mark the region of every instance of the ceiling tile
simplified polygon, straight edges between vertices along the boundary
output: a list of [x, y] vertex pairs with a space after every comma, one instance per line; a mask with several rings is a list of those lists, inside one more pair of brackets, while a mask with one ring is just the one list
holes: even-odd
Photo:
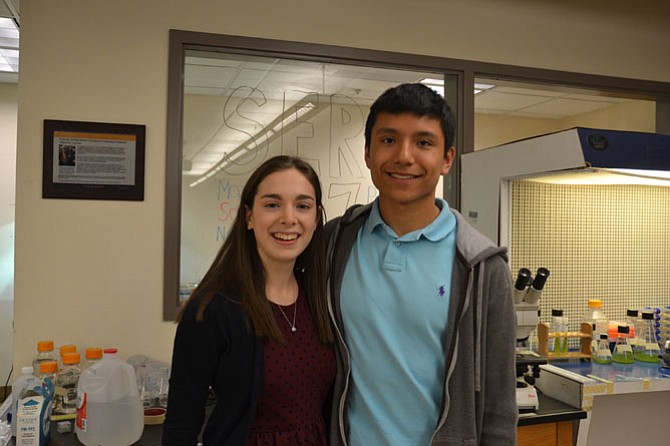
[[498, 93], [496, 89], [480, 93], [475, 96], [475, 108], [506, 110], [510, 111], [517, 110], [534, 105], [549, 101], [552, 98], [548, 96], [532, 96], [516, 94], [502, 93]]
[[610, 102], [601, 102], [572, 99], [559, 98], [547, 103], [538, 104], [530, 107], [523, 108], [522, 112], [530, 113], [553, 114], [561, 115], [564, 117], [586, 113], [613, 106], [614, 104]]

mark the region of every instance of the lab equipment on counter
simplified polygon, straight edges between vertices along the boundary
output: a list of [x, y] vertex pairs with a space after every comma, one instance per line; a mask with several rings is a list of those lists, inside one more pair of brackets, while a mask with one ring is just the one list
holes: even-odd
[[516, 335], [517, 343], [524, 347], [528, 348], [528, 340], [531, 333], [536, 327], [539, 321], [539, 316], [540, 298], [550, 274], [550, 272], [547, 268], [539, 267], [534, 278], [533, 278], [529, 269], [525, 268], [521, 268], [518, 272], [513, 289], [517, 323]]
[[609, 341], [609, 336], [605, 333], [599, 334], [599, 338], [596, 351], [594, 356], [593, 361], [598, 364], [612, 364], [612, 354], [610, 350]]
[[627, 309], [625, 322], [629, 327], [629, 344], [630, 344], [634, 354], [641, 349], [640, 343], [641, 322], [639, 315], [638, 309]]
[[552, 319], [550, 327], [550, 332], [554, 334], [554, 337], [550, 338], [548, 347], [549, 351], [555, 356], [566, 356], [568, 352], [568, 340], [567, 335], [569, 326], [567, 317], [563, 316], [563, 309], [552, 309]]
[[662, 354], [662, 367], [666, 368], [670, 368], [670, 340], [666, 340], [664, 344]]
[[[569, 359], [591, 360], [592, 356], [591, 347], [593, 334], [592, 333], [592, 325], [588, 323], [581, 323], [578, 331], [573, 331], [555, 333], [550, 331], [550, 324], [541, 322], [538, 326], [538, 353], [550, 360], [563, 361]], [[555, 354], [549, 350], [549, 343], [555, 338], [576, 339], [579, 345], [579, 350]]]
[[595, 357], [599, 341], [599, 335], [603, 333], [607, 334], [608, 330], [609, 319], [602, 310], [602, 299], [589, 299], [587, 304], [588, 308], [582, 317], [580, 323], [587, 323], [591, 325], [593, 335], [591, 343], [591, 353], [592, 357]]
[[654, 314], [650, 311], [642, 311], [642, 324], [640, 324], [639, 333], [637, 337], [637, 341], [633, 350], [634, 354], [634, 359], [641, 362], [658, 363], [660, 359], [661, 352], [656, 337], [654, 322]]
[[602, 309], [603, 304], [601, 299], [589, 299], [587, 305], [588, 305], [588, 309], [582, 317], [581, 322], [585, 322], [591, 324], [595, 324], [594, 333], [594, 339], [598, 339], [601, 333], [607, 333], [608, 329], [609, 320], [608, 318]]
[[618, 332], [612, 357], [612, 361], [616, 363], [627, 364], [634, 364], [634, 357], [632, 348], [629, 341], [629, 325], [618, 325]]
[[169, 385], [170, 368], [168, 363], [160, 360], [143, 355], [134, 355], [127, 358], [127, 362], [133, 366], [138, 380], [137, 384], [140, 391], [140, 395], [145, 408], [162, 407], [167, 408], [167, 396]]
[[521, 268], [518, 272], [514, 285], [514, 295], [517, 324], [516, 337], [517, 341], [516, 364], [517, 373], [516, 396], [518, 411], [539, 410], [539, 400], [534, 384], [536, 379], [539, 375], [539, 364], [546, 364], [547, 360], [539, 355], [531, 349], [529, 338], [536, 329], [539, 319], [540, 298], [550, 273], [547, 268], [539, 267], [533, 279], [530, 269]]
[[516, 353], [516, 373], [517, 377], [516, 392], [516, 399], [518, 410], [521, 412], [539, 410], [539, 401], [535, 385], [536, 380], [540, 375], [540, 365], [547, 363], [547, 360], [537, 355]]
[[670, 306], [665, 306], [660, 313], [659, 318], [659, 345], [662, 349], [666, 343], [666, 341], [670, 340]]

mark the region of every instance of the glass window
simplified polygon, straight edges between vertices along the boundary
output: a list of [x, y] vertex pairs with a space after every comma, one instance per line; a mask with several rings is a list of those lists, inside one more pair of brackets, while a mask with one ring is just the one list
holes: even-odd
[[491, 147], [522, 139], [577, 127], [581, 127], [648, 132], [655, 132], [656, 101], [640, 95], [636, 96], [617, 94], [599, 90], [575, 88], [555, 85], [545, 85], [481, 78], [475, 79], [475, 83], [486, 87], [475, 91], [475, 150]]
[[[183, 87], [183, 137], [180, 268], [180, 297], [185, 298], [205, 273], [226, 236], [238, 210], [239, 197], [249, 174], [267, 158], [278, 154], [296, 155], [308, 160], [319, 173], [322, 184], [327, 219], [339, 215], [352, 204], [372, 202], [377, 195], [364, 160], [364, 126], [370, 105], [384, 90], [402, 83], [424, 81], [444, 95], [444, 76], [436, 73], [306, 61], [282, 58], [197, 51], [190, 50], [185, 53]], [[443, 192], [440, 184], [437, 195]]]

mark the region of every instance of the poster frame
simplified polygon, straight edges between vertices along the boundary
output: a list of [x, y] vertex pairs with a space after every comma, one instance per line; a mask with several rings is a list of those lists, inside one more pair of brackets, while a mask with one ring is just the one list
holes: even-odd
[[[110, 123], [44, 119], [42, 198], [113, 200], [123, 200], [144, 201], [145, 142], [146, 126], [138, 124]], [[94, 155], [87, 158], [95, 161], [87, 163], [89, 175], [77, 174], [77, 149], [91, 141], [93, 146], [101, 146], [103, 151], [110, 152], [111, 156], [94, 156], [101, 150], [88, 150]], [[63, 135], [69, 135], [67, 141], [74, 141], [73, 145], [58, 143]], [[119, 173], [115, 177], [104, 170], [116, 169]], [[55, 142], [59, 144], [59, 149], [55, 149]], [[132, 145], [134, 141], [134, 154]]]

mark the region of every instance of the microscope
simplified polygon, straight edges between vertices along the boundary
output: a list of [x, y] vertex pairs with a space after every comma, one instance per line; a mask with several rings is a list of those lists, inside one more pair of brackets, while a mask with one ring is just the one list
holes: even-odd
[[530, 270], [522, 267], [518, 272], [513, 289], [515, 304], [517, 324], [516, 331], [517, 346], [516, 359], [517, 387], [517, 405], [520, 411], [537, 410], [539, 406], [538, 396], [534, 385], [535, 379], [539, 377], [541, 364], [546, 364], [547, 360], [529, 348], [529, 338], [531, 333], [539, 324], [540, 298], [550, 273], [548, 269], [542, 267], [537, 270], [534, 279]]

